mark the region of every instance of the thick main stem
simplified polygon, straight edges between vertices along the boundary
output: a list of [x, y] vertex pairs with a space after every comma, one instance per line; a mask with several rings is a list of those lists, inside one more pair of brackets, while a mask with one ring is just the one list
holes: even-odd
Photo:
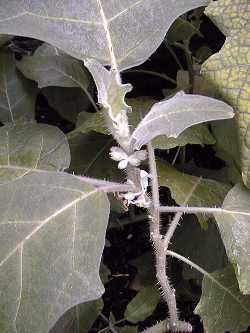
[[[173, 332], [192, 332], [192, 326], [188, 323], [183, 322], [178, 319], [178, 314], [176, 302], [175, 291], [171, 286], [170, 282], [166, 274], [166, 254], [167, 248], [165, 248], [164, 238], [161, 234], [160, 227], [160, 213], [159, 209], [160, 205], [159, 196], [159, 189], [158, 178], [155, 159], [154, 150], [151, 143], [149, 143], [148, 148], [150, 171], [152, 178], [152, 204], [150, 210], [150, 233], [154, 248], [156, 260], [156, 276], [161, 288], [162, 297], [168, 306], [169, 312], [169, 317], [164, 323], [164, 324], [157, 328], [158, 330], [161, 326], [162, 332], [171, 330]], [[149, 328], [150, 332], [152, 331], [152, 328]]]

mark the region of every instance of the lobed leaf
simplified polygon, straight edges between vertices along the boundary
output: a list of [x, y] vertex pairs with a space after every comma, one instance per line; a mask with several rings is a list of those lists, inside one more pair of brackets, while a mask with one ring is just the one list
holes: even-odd
[[219, 282], [221, 286], [219, 286], [206, 276], [203, 278], [202, 293], [200, 301], [195, 309], [195, 313], [201, 316], [206, 333], [223, 332], [239, 333], [246, 330], [249, 324], [250, 312], [250, 296], [245, 296], [240, 293], [234, 272], [233, 267], [228, 266], [222, 270], [216, 271], [210, 275]]
[[139, 124], [132, 134], [131, 139], [131, 145], [136, 149], [140, 149], [145, 144], [160, 135], [165, 135], [168, 137], [176, 137], [187, 128], [193, 125], [208, 121], [228, 118], [232, 118], [234, 116], [233, 109], [228, 105], [221, 101], [208, 97], [196, 95], [190, 95], [180, 92], [173, 97], [167, 100], [154, 104], [149, 112]]
[[[165, 136], [160, 136], [152, 141], [154, 147], [160, 149], [170, 149], [179, 146], [184, 146], [187, 144], [214, 144], [215, 140], [210, 132], [206, 126], [202, 124], [200, 124], [191, 127], [185, 130], [176, 138], [168, 138]], [[89, 113], [83, 112], [79, 114], [76, 126], [76, 129], [69, 134], [70, 138], [76, 136], [79, 132], [83, 133], [87, 133], [90, 131], [94, 131], [105, 134], [110, 134], [105, 124], [105, 117], [102, 111], [94, 113]], [[152, 106], [156, 101], [153, 99], [146, 97], [138, 97], [136, 98], [131, 98], [127, 99], [127, 103], [131, 106], [132, 112], [127, 113], [128, 117], [129, 123], [132, 128], [136, 128], [141, 119], [145, 116]]]
[[95, 0], [75, 0], [68, 2], [63, 2], [60, 6], [55, 2], [46, 2], [38, 0], [28, 1], [13, 0], [6, 5], [5, 0], [0, 0], [0, 33], [18, 35], [30, 37], [45, 41], [57, 47], [67, 53], [79, 59], [92, 58], [103, 64], [110, 64], [112, 52], [121, 70], [141, 64], [157, 49], [174, 20], [182, 14], [196, 7], [207, 5], [208, 0], [179, 0], [178, 3], [167, 0], [122, 0], [118, 1], [114, 0], [109, 1]]
[[250, 246], [249, 242], [250, 234], [250, 209], [249, 205], [250, 199], [250, 191], [243, 186], [238, 184], [233, 187], [226, 196], [222, 207], [224, 211], [219, 214], [215, 214], [216, 221], [221, 234], [222, 239], [224, 243], [229, 260], [235, 265], [235, 270], [241, 292], [244, 294], [250, 294], [250, 283], [249, 279], [250, 271]]

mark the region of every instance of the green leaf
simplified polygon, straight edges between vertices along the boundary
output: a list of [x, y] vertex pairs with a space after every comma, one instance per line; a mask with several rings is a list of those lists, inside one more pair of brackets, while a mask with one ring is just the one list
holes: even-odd
[[129, 111], [130, 107], [126, 104], [124, 99], [126, 94], [131, 91], [132, 87], [130, 84], [123, 84], [119, 83], [116, 77], [117, 74], [113, 71], [109, 71], [103, 66], [99, 63], [94, 60], [90, 60], [85, 61], [85, 65], [91, 73], [93, 77], [97, 87], [98, 95], [98, 102], [106, 109], [115, 117], [123, 111]]
[[17, 66], [26, 77], [37, 82], [39, 88], [44, 88], [42, 91], [51, 106], [55, 109], [66, 119], [74, 123], [76, 120], [78, 113], [88, 108], [90, 104], [88, 88], [89, 88], [91, 80], [90, 75], [80, 62], [73, 58], [61, 52], [54, 47], [47, 44], [42, 44], [32, 56], [24, 56], [21, 61], [17, 62]]
[[182, 18], [178, 18], [172, 25], [169, 30], [166, 37], [167, 41], [172, 44], [176, 42], [176, 41], [185, 40], [189, 40], [195, 35], [199, 35], [200, 37], [202, 36], [199, 30], [193, 24], [186, 20]]
[[228, 179], [234, 183], [238, 183], [242, 182], [242, 179], [240, 171], [240, 165], [239, 146], [236, 123], [234, 119], [228, 120], [213, 122], [211, 124], [212, 132], [216, 140], [216, 143], [214, 147], [216, 151], [216, 155], [221, 158], [226, 162], [227, 168], [227, 175]]
[[38, 48], [32, 56], [24, 56], [21, 61], [17, 62], [17, 66], [22, 73], [28, 78], [37, 82], [39, 88], [50, 86], [71, 87], [79, 87], [85, 91], [88, 87], [90, 83], [90, 77], [88, 73], [85, 68], [81, 65], [79, 61], [62, 53], [59, 53], [56, 48], [49, 45], [44, 44]]
[[47, 87], [42, 89], [42, 94], [47, 98], [48, 104], [58, 112], [62, 117], [71, 122], [75, 123], [79, 114], [84, 110], [88, 109], [90, 105], [90, 101], [86, 94], [82, 89], [78, 88], [51, 87]]
[[70, 159], [68, 143], [63, 133], [58, 129], [48, 125], [27, 124], [18, 126], [6, 125], [0, 129], [1, 146], [0, 153], [0, 203], [1, 207], [0, 226], [0, 332], [20, 333], [27, 332], [47, 333], [63, 313], [76, 304], [85, 302], [100, 297], [103, 292], [103, 287], [99, 277], [99, 268], [101, 255], [103, 250], [109, 210], [109, 205], [106, 195], [99, 193], [93, 188], [85, 184], [74, 176], [64, 173], [47, 171], [46, 169], [59, 170], [68, 167]]
[[160, 135], [165, 135], [168, 137], [176, 137], [187, 128], [193, 125], [208, 121], [228, 118], [232, 118], [234, 116], [233, 109], [228, 105], [221, 101], [208, 97], [196, 95], [189, 95], [179, 91], [174, 97], [155, 104], [153, 106], [147, 115], [139, 124], [133, 133], [131, 139], [131, 143], [135, 149], [139, 149], [151, 140]]
[[243, 294], [250, 294], [250, 282], [249, 278], [250, 272], [250, 258], [249, 254], [250, 250], [250, 245], [249, 241], [250, 237], [250, 208], [249, 204], [250, 200], [250, 191], [242, 185], [235, 185], [226, 196], [222, 207], [225, 211], [219, 214], [215, 214], [215, 216], [229, 259], [235, 266], [236, 274], [239, 284], [240, 289]]
[[237, 123], [240, 139], [241, 168], [243, 180], [246, 186], [250, 188], [250, 125], [250, 118], [249, 113], [250, 107], [249, 88], [250, 90], [249, 75], [249, 53], [250, 55], [249, 42], [250, 26], [249, 22], [250, 8], [248, 0], [243, 0], [239, 3], [232, 0], [220, 0], [209, 5], [205, 13], [221, 28], [223, 33], [227, 36], [226, 41], [220, 52], [212, 56], [203, 64], [202, 69], [204, 76], [213, 86], [218, 95], [228, 103], [232, 105], [236, 112]]
[[205, 124], [198, 124], [200, 125], [195, 125], [185, 130], [176, 138], [168, 138], [165, 136], [160, 136], [152, 141], [155, 148], [162, 149], [170, 149], [174, 148], [178, 146], [184, 146], [188, 144], [200, 144], [198, 145], [210, 144], [210, 145], [215, 143], [215, 140], [208, 128]]
[[0, 183], [10, 181], [23, 176], [33, 170], [39, 168], [39, 169], [59, 171], [68, 168], [70, 163], [70, 154], [68, 142], [64, 134], [57, 128], [49, 125], [39, 124], [26, 124], [24, 125], [6, 125], [0, 128], [0, 166]]
[[224, 287], [222, 288], [205, 276], [203, 282], [201, 299], [196, 308], [195, 313], [201, 316], [203, 322], [204, 328], [207, 333], [224, 332], [239, 333], [246, 330], [249, 325], [250, 311], [250, 296], [245, 296], [240, 293], [233, 269], [230, 265], [224, 269], [213, 273], [212, 276]]
[[[167, 187], [170, 189], [172, 197], [176, 202], [180, 206], [184, 204], [185, 200], [195, 184], [198, 182], [198, 177], [182, 173], [169, 165], [165, 163], [161, 162], [157, 162], [157, 167], [159, 179], [159, 185]], [[222, 202], [230, 188], [230, 186], [211, 179], [201, 179], [188, 203], [189, 206], [210, 207], [221, 206]], [[200, 224], [205, 227], [209, 217], [201, 214], [197, 214]]]
[[138, 331], [138, 327], [136, 326], [137, 327], [133, 326], [126, 326], [122, 327], [119, 331], [119, 333], [137, 333]]
[[93, 324], [96, 319], [103, 308], [103, 302], [101, 298], [97, 300], [80, 304], [71, 309], [65, 314], [59, 320], [50, 332], [51, 333], [88, 333]]
[[1, 292], [0, 307], [0, 332], [26, 333], [47, 333], [66, 310], [74, 305], [92, 300], [102, 296], [103, 288], [99, 275], [99, 266], [103, 249], [109, 211], [109, 205], [106, 195], [98, 192], [70, 174], [37, 170], [28, 173], [14, 182], [9, 182], [1, 185], [0, 198], [1, 207], [0, 224], [0, 288]]
[[149, 286], [147, 287], [146, 287], [141, 291], [137, 293], [137, 294], [127, 306], [124, 316], [125, 316], [125, 319], [133, 323], [137, 323], [137, 322], [145, 320], [146, 318], [152, 314], [160, 300], [160, 293], [155, 287]]
[[[226, 253], [216, 222], [211, 219], [208, 224], [207, 230], [201, 229], [195, 216], [191, 215], [184, 215], [181, 225], [175, 232], [171, 246], [171, 250], [172, 250], [184, 256], [197, 264], [208, 272], [212, 272], [219, 269], [223, 268], [228, 262]], [[200, 272], [185, 264], [183, 266], [182, 275], [185, 280], [196, 279], [202, 280], [203, 276]], [[187, 242], [182, 240], [187, 239]]]
[[6, 53], [1, 53], [0, 56], [0, 121], [3, 123], [22, 121], [22, 122], [34, 120], [34, 113], [36, 96], [36, 92], [35, 88], [32, 83], [25, 79], [18, 73], [16, 69], [14, 56], [10, 54]]
[[0, 35], [0, 48], [2, 46], [12, 38], [12, 36], [8, 35]]
[[[176, 4], [171, 1], [147, 0], [136, 1], [132, 0], [110, 1], [95, 0], [91, 1], [79, 0], [68, 1], [59, 6], [54, 2], [45, 5], [40, 3], [40, 0], [25, 1], [13, 0], [7, 6], [5, 0], [0, 0], [1, 11], [0, 18], [0, 33], [26, 36], [45, 41], [55, 46], [78, 59], [93, 58], [103, 64], [110, 64], [112, 56], [115, 57], [120, 69], [124, 69], [141, 64], [157, 49], [174, 20], [182, 14], [196, 7], [207, 5], [208, 0], [191, 0], [187, 1], [181, 0]], [[141, 13], [149, 13], [142, 16]]]
[[77, 174], [86, 175], [93, 177], [102, 179], [117, 180], [121, 180], [122, 176], [116, 165], [115, 161], [111, 160], [109, 156], [109, 151], [112, 144], [113, 140], [112, 138], [102, 134], [91, 132], [87, 134], [80, 134], [75, 137], [69, 141], [70, 148], [71, 154], [71, 162], [70, 166], [69, 171]]
[[[160, 149], [170, 149], [179, 146], [183, 146], [187, 144], [214, 144], [215, 142], [214, 138], [213, 138], [205, 124], [199, 124], [201, 125], [196, 125], [183, 131], [177, 138], [169, 138], [165, 136], [160, 136], [152, 141], [154, 147]], [[137, 98], [133, 98], [127, 99], [128, 104], [132, 106], [132, 112], [128, 113], [129, 123], [131, 125], [135, 128], [141, 120], [149, 111], [153, 105], [157, 101], [153, 99], [146, 97], [141, 97]]]
[[[160, 136], [153, 140], [153, 147], [160, 149], [170, 149], [179, 146], [183, 146], [187, 144], [214, 144], [215, 140], [208, 129], [206, 125], [200, 124], [201, 125], [196, 125], [183, 131], [177, 138], [168, 138], [165, 136]], [[69, 134], [69, 138], [74, 137], [79, 132], [83, 133], [87, 133], [90, 131], [94, 131], [105, 134], [110, 134], [105, 123], [105, 116], [102, 111], [95, 113], [89, 113], [83, 112], [79, 114], [76, 126], [76, 129]], [[134, 129], [140, 121], [147, 113], [155, 102], [155, 100], [147, 97], [140, 97], [136, 98], [130, 98], [126, 100], [128, 104], [132, 107], [132, 112], [128, 112], [129, 125]]]

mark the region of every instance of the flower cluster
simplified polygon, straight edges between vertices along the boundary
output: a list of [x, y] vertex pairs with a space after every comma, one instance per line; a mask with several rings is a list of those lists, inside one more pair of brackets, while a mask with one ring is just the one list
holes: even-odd
[[151, 179], [151, 175], [144, 170], [140, 170], [140, 181], [141, 191], [137, 192], [128, 192], [123, 195], [124, 199], [127, 200], [128, 205], [130, 204], [134, 204], [140, 207], [148, 208], [150, 205], [151, 201], [147, 195], [147, 189], [149, 185], [149, 179]]

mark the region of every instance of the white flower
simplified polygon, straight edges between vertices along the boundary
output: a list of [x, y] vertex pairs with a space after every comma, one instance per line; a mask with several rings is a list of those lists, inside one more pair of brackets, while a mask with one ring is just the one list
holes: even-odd
[[140, 179], [141, 177], [140, 183], [143, 190], [146, 191], [149, 184], [149, 179], [152, 179], [152, 176], [144, 170], [140, 170]]
[[153, 178], [152, 177], [151, 175], [144, 170], [140, 170], [140, 179], [141, 191], [139, 192], [129, 192], [124, 194], [123, 197], [127, 200], [128, 204], [134, 204], [140, 207], [144, 207], [145, 208], [149, 207], [151, 202], [149, 198], [146, 193], [147, 192], [147, 188], [149, 184], [149, 179]]
[[118, 147], [112, 147], [110, 150], [110, 156], [113, 160], [118, 161], [119, 161], [118, 166], [119, 169], [124, 169], [126, 168], [128, 164], [130, 164], [134, 166], [139, 166], [139, 165], [143, 159], [144, 161], [147, 157], [147, 152], [144, 150], [138, 151], [130, 155], [127, 154], [122, 148]]

